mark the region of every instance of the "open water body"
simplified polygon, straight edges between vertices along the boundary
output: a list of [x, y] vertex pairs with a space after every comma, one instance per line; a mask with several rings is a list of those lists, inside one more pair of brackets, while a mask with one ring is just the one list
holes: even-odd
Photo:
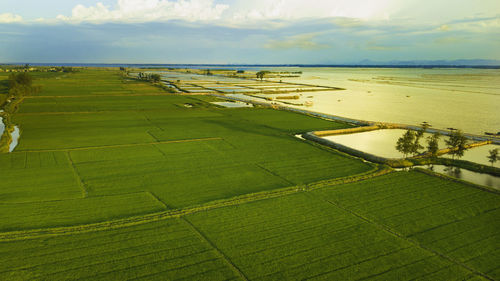
[[[337, 143], [365, 152], [378, 156], [388, 158], [402, 158], [403, 154], [396, 150], [396, 142], [406, 131], [402, 129], [383, 129], [371, 131], [349, 134], [326, 136], [324, 138]], [[489, 151], [496, 148], [500, 149], [499, 145], [490, 144], [469, 149], [465, 151], [464, 155], [460, 159], [469, 161], [485, 165], [491, 165], [488, 160]], [[446, 147], [444, 140], [448, 137], [442, 135], [439, 144], [439, 148], [442, 149]], [[426, 145], [426, 138], [432, 134], [426, 133], [420, 143], [425, 147]], [[500, 163], [496, 162], [494, 166], [498, 167]], [[439, 157], [452, 157], [447, 155], [443, 155]], [[420, 152], [424, 152], [424, 148]]]
[[494, 188], [500, 190], [500, 177], [496, 177], [492, 175], [479, 173], [471, 171], [464, 169], [454, 167], [450, 167], [443, 165], [435, 165], [426, 168], [435, 172], [443, 174], [460, 179], [477, 184]]
[[253, 107], [253, 104], [249, 103], [237, 102], [212, 102], [210, 103], [225, 107], [230, 108], [242, 108]]
[[0, 119], [0, 135], [1, 137], [5, 129], [5, 126], [3, 122], [3, 118], [1, 116]]
[[12, 141], [9, 146], [9, 152], [12, 152], [18, 144], [20, 135], [20, 130], [18, 126], [14, 126], [14, 129], [11, 134], [12, 138]]
[[289, 78], [282, 78], [283, 81], [345, 88], [347, 90], [304, 93], [298, 102], [312, 101], [313, 105], [308, 110], [357, 119], [417, 125], [424, 121], [429, 122], [434, 128], [445, 129], [449, 127], [460, 129], [467, 133], [480, 134], [487, 132], [495, 133], [500, 131], [500, 69], [444, 69], [434, 68], [430, 69], [416, 68], [322, 68], [284, 67], [282, 68], [266, 68], [272, 71], [302, 71], [301, 77]]

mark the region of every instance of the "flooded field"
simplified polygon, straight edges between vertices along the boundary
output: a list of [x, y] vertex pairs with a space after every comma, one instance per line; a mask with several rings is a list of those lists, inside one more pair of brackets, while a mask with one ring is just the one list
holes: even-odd
[[[338, 135], [328, 136], [324, 136], [323, 138], [352, 148], [378, 156], [388, 158], [402, 158], [403, 154], [397, 151], [395, 147], [398, 139], [400, 137], [404, 134], [405, 130], [401, 129], [383, 129], [358, 133]], [[441, 140], [440, 144], [440, 148], [445, 148], [444, 141]], [[425, 138], [431, 134], [425, 134], [421, 144], [425, 142]]]
[[[475, 134], [496, 133], [500, 131], [500, 116], [497, 112], [500, 105], [500, 69], [469, 69], [379, 68], [328, 68], [283, 67], [263, 68], [249, 67], [243, 69], [253, 71], [265, 70], [278, 72], [301, 73], [291, 77], [268, 78], [261, 81], [248, 74], [246, 79], [216, 75], [201, 75], [193, 73], [168, 71], [159, 72], [163, 78], [191, 93], [213, 93], [254, 95], [254, 97], [242, 96], [252, 100], [257, 96], [259, 100], [303, 108], [307, 105], [308, 110], [362, 120], [417, 125], [427, 120], [434, 128], [445, 129], [451, 127]], [[299, 98], [292, 103], [283, 102], [276, 98], [288, 93], [298, 94]]]
[[[429, 122], [433, 127], [443, 129], [450, 127], [457, 128], [469, 133], [482, 134], [489, 132], [495, 133], [500, 131], [500, 115], [498, 111], [500, 104], [500, 70], [486, 69], [374, 69], [352, 68], [286, 68], [290, 71], [299, 70], [304, 73], [298, 78], [287, 78], [286, 82], [304, 83], [345, 88], [345, 91], [325, 92], [317, 92], [308, 94], [314, 102], [310, 110], [363, 120], [410, 124], [415, 125], [425, 121]], [[307, 100], [307, 96], [303, 95], [301, 100]]]
[[9, 146], [9, 152], [12, 152], [15, 148], [17, 145], [19, 141], [20, 134], [20, 130], [18, 126], [15, 126], [14, 129], [11, 134], [12, 138], [12, 141]]
[[[494, 149], [497, 148], [500, 150], [500, 146], [499, 145], [489, 144], [491, 145], [486, 145], [473, 148], [474, 149], [465, 150], [464, 155], [461, 159], [467, 160], [473, 162], [485, 165], [491, 165], [491, 164], [488, 160], [487, 156], [489, 155], [489, 151]], [[500, 167], [500, 163], [496, 162], [494, 166], [496, 167]], [[451, 158], [451, 156], [447, 155], [442, 155], [441, 157]]]
[[0, 135], [1, 137], [5, 129], [5, 124], [3, 123], [3, 119], [4, 118], [0, 117]]
[[249, 107], [253, 107], [253, 105], [249, 103], [237, 102], [212, 102], [210, 103], [214, 104], [228, 108], [236, 108]]
[[460, 179], [477, 184], [494, 188], [500, 190], [500, 178], [492, 175], [479, 173], [471, 171], [464, 169], [454, 167], [450, 167], [443, 165], [435, 165], [426, 168], [438, 173], [444, 174], [453, 177]]
[[[402, 158], [404, 155], [396, 150], [396, 141], [404, 134], [405, 130], [401, 129], [383, 129], [358, 133], [338, 135], [329, 136], [325, 136], [322, 138], [365, 152], [378, 156], [388, 158]], [[460, 159], [486, 165], [490, 165], [487, 158], [489, 151], [499, 146], [491, 144], [472, 148], [466, 151]], [[439, 148], [442, 149], [446, 147], [445, 142], [446, 137], [442, 136], [439, 142]], [[425, 133], [420, 143], [425, 147], [426, 145], [426, 138], [432, 134]], [[442, 155], [441, 157], [452, 157], [447, 155]], [[499, 166], [498, 161], [494, 166]], [[424, 152], [424, 148], [419, 152]]]

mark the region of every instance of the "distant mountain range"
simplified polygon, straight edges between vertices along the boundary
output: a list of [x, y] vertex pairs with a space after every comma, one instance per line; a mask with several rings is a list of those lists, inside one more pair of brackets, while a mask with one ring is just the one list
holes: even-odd
[[[389, 68], [393, 67], [398, 68], [448, 68], [485, 68], [500, 69], [500, 60], [472, 59], [446, 60], [410, 60], [404, 61], [400, 60], [384, 61], [375, 61], [366, 59], [358, 62], [342, 63], [334, 63], [336, 62], [317, 64], [171, 64], [164, 64], [160, 63], [156, 64], [146, 63], [147, 64], [133, 63], [28, 63], [34, 66], [77, 66], [98, 67], [102, 66], [111, 67], [117, 67], [121, 66], [126, 67], [192, 67], [196, 68], [217, 67], [303, 67], [364, 67], [373, 68], [377, 67], [384, 68]], [[25, 65], [27, 62], [7, 63], [13, 65]]]
[[353, 64], [363, 66], [372, 66], [376, 65], [383, 66], [500, 66], [500, 60], [473, 59], [446, 60], [414, 60], [402, 61], [398, 60], [388, 61], [373, 61], [367, 59]]

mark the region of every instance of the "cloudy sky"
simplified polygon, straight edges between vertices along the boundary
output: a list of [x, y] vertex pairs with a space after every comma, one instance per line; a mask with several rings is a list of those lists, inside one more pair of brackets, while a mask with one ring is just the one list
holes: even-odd
[[0, 11], [0, 62], [11, 62], [142, 63], [240, 63], [263, 64], [319, 64], [354, 63], [367, 59], [375, 61], [408, 60], [500, 59], [500, 0], [494, 0], [20, 0], [1, 0]]

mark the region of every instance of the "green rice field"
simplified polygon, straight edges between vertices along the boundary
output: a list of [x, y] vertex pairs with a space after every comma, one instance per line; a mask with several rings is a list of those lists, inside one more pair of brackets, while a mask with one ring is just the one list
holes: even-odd
[[116, 69], [86, 69], [70, 74], [34, 73], [35, 83], [43, 87], [37, 96], [26, 97], [11, 120], [22, 130], [19, 144], [12, 153], [0, 154], [0, 280], [377, 280], [500, 280], [500, 194], [473, 185], [415, 171], [392, 171], [294, 136], [307, 131], [347, 128], [351, 125], [263, 107], [247, 108], [222, 108], [209, 103], [219, 99], [209, 96], [169, 94], [151, 84], [122, 77]]

